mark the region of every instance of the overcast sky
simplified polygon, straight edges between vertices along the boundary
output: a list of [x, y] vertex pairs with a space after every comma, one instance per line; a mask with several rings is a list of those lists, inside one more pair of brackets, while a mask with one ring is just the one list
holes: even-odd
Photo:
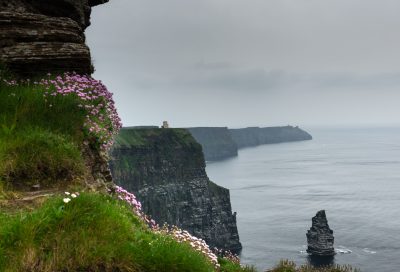
[[92, 14], [92, 24], [87, 30], [87, 41], [90, 47], [96, 70], [95, 77], [102, 80], [114, 94], [118, 109], [125, 126], [138, 125], [159, 125], [166, 119], [173, 126], [228, 126], [232, 127], [284, 125], [291, 124], [305, 127], [319, 125], [400, 125], [400, 1], [396, 0], [127, 0], [111, 0], [108, 4], [95, 7]]

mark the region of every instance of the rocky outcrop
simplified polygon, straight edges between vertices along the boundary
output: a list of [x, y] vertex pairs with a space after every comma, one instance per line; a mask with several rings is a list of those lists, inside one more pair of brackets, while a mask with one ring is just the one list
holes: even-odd
[[310, 140], [313, 138], [310, 134], [296, 126], [297, 127], [289, 126], [285, 126], [281, 127], [251, 127], [239, 129], [229, 129], [233, 140], [237, 145], [240, 148], [252, 146], [256, 146], [264, 144], [268, 144], [288, 142], [297, 141]]
[[333, 246], [334, 242], [333, 232], [329, 227], [325, 212], [326, 211], [322, 210], [317, 213], [315, 217], [312, 218], [312, 227], [308, 231], [306, 235], [308, 244], [307, 252], [311, 255], [316, 256], [331, 256], [335, 255], [335, 251]]
[[203, 239], [212, 246], [227, 250], [237, 251], [241, 249], [236, 223], [236, 218], [231, 209], [229, 190], [219, 186], [209, 180], [205, 171], [205, 163], [201, 147], [186, 130], [182, 129], [123, 129], [118, 137], [111, 153], [112, 158], [110, 165], [114, 181], [128, 190], [136, 194], [138, 198], [142, 203], [145, 213], [150, 214], [161, 226], [165, 221], [169, 224], [176, 225]]
[[74, 71], [81, 74], [91, 74], [93, 70], [89, 49], [85, 43], [84, 29], [90, 25], [90, 15], [92, 6], [106, 2], [107, 0], [41, 0], [34, 1], [25, 0], [0, 0], [0, 62], [5, 63], [8, 69], [15, 74], [24, 77], [42, 75], [49, 72], [53, 73], [70, 72]]
[[196, 140], [198, 142], [202, 145], [204, 156], [207, 161], [214, 161], [236, 156], [238, 155], [238, 149], [236, 143], [233, 141], [231, 136], [227, 127], [195, 127], [191, 128], [188, 128], [188, 130]]
[[85, 186], [90, 189], [94, 191], [101, 191], [106, 192], [110, 188], [114, 186], [112, 177], [108, 162], [109, 160], [109, 156], [106, 152], [94, 149], [87, 144], [82, 144], [82, 152], [85, 159], [86, 172], [84, 180]]

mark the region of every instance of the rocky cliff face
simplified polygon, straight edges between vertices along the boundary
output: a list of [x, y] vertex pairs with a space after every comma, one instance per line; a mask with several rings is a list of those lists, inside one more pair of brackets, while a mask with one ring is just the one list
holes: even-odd
[[186, 128], [202, 146], [204, 155], [206, 160], [214, 161], [237, 156], [239, 147], [240, 148], [260, 145], [296, 141], [311, 140], [312, 136], [298, 127], [287, 126], [283, 127], [267, 127], [261, 128], [257, 127], [253, 127], [238, 129], [229, 129], [225, 127], [204, 127]]
[[85, 43], [84, 29], [90, 25], [90, 19], [91, 7], [109, 1], [107, 0], [38, 0], [34, 1], [28, 0], [0, 0], [0, 62], [4, 62], [11, 71], [20, 76], [25, 77], [47, 74], [48, 72], [57, 73], [68, 71], [74, 71], [81, 74], [91, 74], [93, 70], [89, 49]]
[[311, 140], [312, 136], [305, 131], [297, 127], [289, 126], [282, 127], [251, 127], [239, 129], [230, 129], [230, 131], [232, 138], [239, 148], [251, 146], [255, 146], [265, 144], [279, 143], [286, 142], [296, 141]]
[[205, 171], [205, 162], [200, 146], [186, 130], [182, 129], [122, 129], [111, 154], [112, 158], [110, 165], [114, 180], [118, 184], [135, 193], [142, 203], [145, 212], [150, 215], [161, 225], [165, 222], [175, 225], [187, 230], [192, 234], [205, 240], [212, 246], [233, 251], [237, 251], [241, 249], [236, 223], [236, 218], [231, 209], [229, 190], [219, 186], [209, 180]]
[[334, 246], [333, 248], [334, 241], [333, 232], [329, 227], [325, 212], [323, 209], [316, 214], [316, 216], [312, 218], [312, 227], [308, 231], [306, 236], [307, 236], [308, 245], [307, 252], [312, 255], [317, 256], [327, 256], [327, 257], [335, 255]]
[[202, 145], [204, 156], [207, 161], [221, 160], [226, 158], [233, 157], [238, 155], [238, 149], [236, 144], [233, 140], [227, 127], [196, 127], [192, 128], [188, 128], [188, 130], [196, 140], [198, 142]]

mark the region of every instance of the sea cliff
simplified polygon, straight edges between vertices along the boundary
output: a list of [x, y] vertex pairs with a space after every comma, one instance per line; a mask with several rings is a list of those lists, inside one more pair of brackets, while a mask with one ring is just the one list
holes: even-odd
[[312, 139], [311, 135], [298, 127], [288, 126], [284, 126], [280, 127], [252, 127], [236, 129], [229, 129], [226, 127], [200, 127], [186, 128], [202, 146], [205, 159], [210, 161], [214, 161], [237, 156], [238, 154], [238, 149], [246, 147], [277, 143], [308, 140]]
[[145, 213], [150, 214], [160, 225], [165, 222], [178, 226], [203, 239], [212, 246], [236, 252], [241, 249], [236, 223], [236, 218], [231, 209], [229, 190], [210, 181], [205, 172], [205, 163], [201, 145], [184, 129], [129, 128], [131, 129], [122, 129], [111, 152], [110, 166], [114, 181], [137, 195], [143, 206]]
[[204, 156], [207, 161], [209, 160], [214, 161], [236, 156], [238, 155], [238, 149], [237, 145], [233, 140], [231, 136], [230, 132], [227, 127], [195, 127], [191, 128], [188, 128], [188, 130], [196, 140], [198, 142], [202, 145]]
[[250, 127], [238, 129], [230, 129], [230, 133], [234, 142], [236, 143], [239, 148], [254, 146], [265, 144], [270, 144], [288, 142], [309, 140], [313, 139], [311, 135], [298, 127], [288, 126], [283, 126], [281, 127]]

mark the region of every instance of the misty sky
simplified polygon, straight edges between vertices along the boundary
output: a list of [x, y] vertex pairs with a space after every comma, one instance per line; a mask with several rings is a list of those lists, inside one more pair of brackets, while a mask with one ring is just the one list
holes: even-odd
[[92, 24], [87, 30], [87, 40], [90, 47], [96, 70], [95, 77], [102, 80], [114, 94], [118, 109], [125, 126], [138, 125], [160, 125], [163, 120], [168, 120], [172, 126], [227, 126], [231, 127], [285, 125], [290, 124], [304, 127], [318, 125], [400, 125], [400, 1], [395, 0], [153, 0], [112, 0], [107, 4], [95, 7], [92, 14]]

